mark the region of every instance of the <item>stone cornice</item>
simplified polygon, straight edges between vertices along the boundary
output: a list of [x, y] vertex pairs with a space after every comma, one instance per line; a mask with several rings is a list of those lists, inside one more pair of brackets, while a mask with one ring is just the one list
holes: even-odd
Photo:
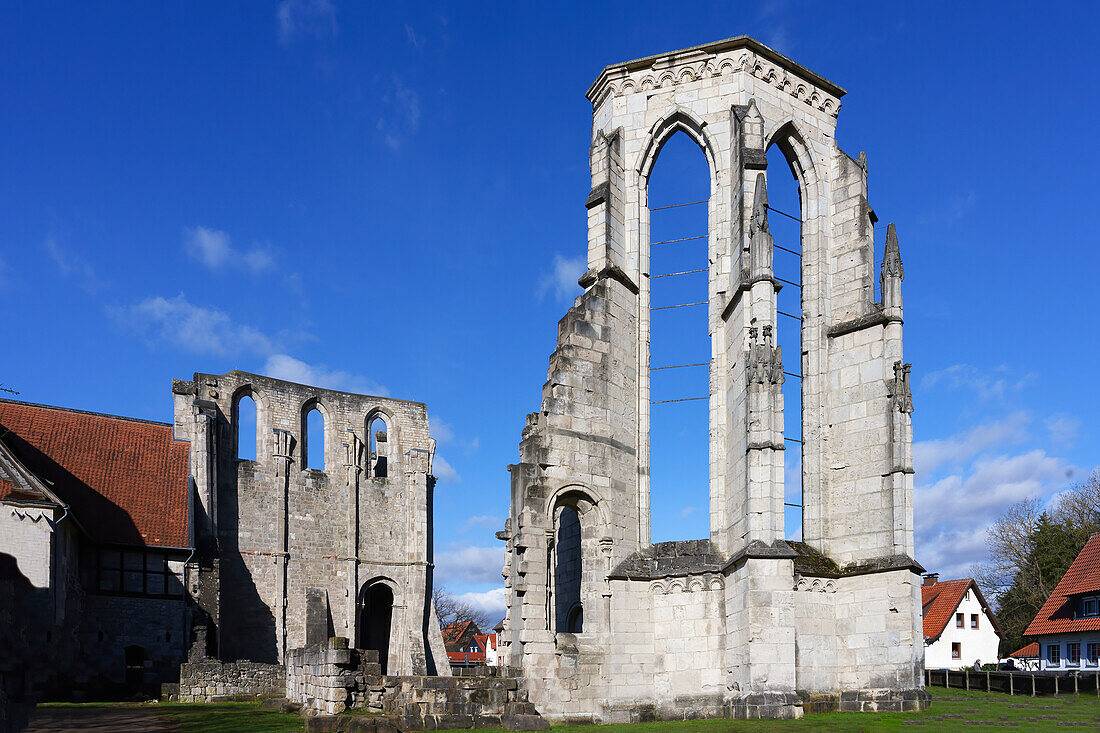
[[618, 94], [626, 87], [633, 89], [655, 89], [708, 77], [746, 71], [818, 109], [836, 116], [840, 106], [839, 100], [845, 93], [844, 89], [747, 35], [607, 66], [602, 70], [585, 95], [595, 107], [609, 94]]

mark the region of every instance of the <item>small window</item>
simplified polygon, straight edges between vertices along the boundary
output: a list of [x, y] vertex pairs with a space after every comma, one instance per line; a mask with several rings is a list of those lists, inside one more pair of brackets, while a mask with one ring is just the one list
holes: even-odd
[[306, 415], [306, 440], [303, 446], [303, 452], [305, 453], [306, 467], [310, 469], [325, 470], [326, 447], [326, 440], [324, 418], [320, 410], [314, 407]]
[[1089, 662], [1094, 664], [1100, 662], [1100, 643], [1090, 642], [1087, 646], [1087, 657]]
[[951, 647], [951, 651], [952, 659], [961, 659], [961, 642], [953, 642]]
[[1080, 642], [1072, 642], [1067, 644], [1067, 664], [1076, 665], [1080, 663]]
[[965, 618], [963, 613], [956, 613], [956, 628], [965, 628]]
[[979, 614], [971, 614], [971, 629], [979, 629]]
[[1095, 616], [1100, 614], [1100, 599], [1093, 597], [1085, 598], [1082, 603], [1082, 615], [1087, 616]]
[[968, 589], [964, 593], [963, 600], [967, 602], [970, 598], [970, 594]]
[[1047, 659], [1049, 664], [1054, 665], [1059, 665], [1061, 661], [1060, 649], [1060, 645], [1054, 644], [1047, 646]]

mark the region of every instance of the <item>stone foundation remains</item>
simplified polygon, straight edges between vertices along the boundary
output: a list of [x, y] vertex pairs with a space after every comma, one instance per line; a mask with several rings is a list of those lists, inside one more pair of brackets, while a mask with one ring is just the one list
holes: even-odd
[[234, 662], [220, 662], [216, 660], [200, 660], [181, 664], [178, 699], [182, 702], [201, 702], [205, 703], [273, 697], [282, 697], [286, 694], [287, 676], [282, 665], [246, 661]]

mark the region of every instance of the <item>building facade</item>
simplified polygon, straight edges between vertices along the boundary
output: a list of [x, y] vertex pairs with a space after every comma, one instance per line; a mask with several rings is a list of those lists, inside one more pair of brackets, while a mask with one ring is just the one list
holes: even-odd
[[1090, 538], [1026, 630], [1024, 636], [1037, 640], [1038, 646], [1036, 652], [1040, 669], [1056, 671], [1100, 671], [1100, 533]]
[[1004, 638], [995, 615], [986, 602], [977, 584], [972, 578], [940, 581], [934, 573], [925, 576], [921, 591], [925, 649], [925, 668], [930, 669], [958, 669], [975, 666], [976, 662], [993, 663], [998, 662], [1000, 641]]
[[[742, 37], [605, 67], [587, 93], [593, 106], [587, 271], [579, 281], [584, 290], [561, 321], [538, 411], [529, 414], [511, 476], [511, 511], [504, 530], [508, 614], [500, 645], [529, 681], [532, 702], [551, 720], [607, 721], [708, 716], [800, 716], [806, 699], [831, 700], [846, 709], [907, 709], [924, 705], [919, 565], [913, 560], [911, 397], [902, 351], [902, 265], [895, 230], [889, 226], [879, 269], [881, 299], [875, 300], [875, 215], [868, 202], [866, 157], [848, 155], [835, 143], [841, 88], [750, 38]], [[710, 167], [708, 252], [710, 533], [705, 539], [652, 545], [650, 538], [650, 254], [648, 177], [666, 140], [681, 131], [699, 145]], [[780, 325], [769, 227], [767, 150], [774, 145], [785, 155], [801, 194], [801, 314]], [[789, 447], [801, 448], [804, 511], [801, 542], [789, 542], [784, 524], [784, 467]], [[801, 353], [785, 364], [774, 335], [783, 327], [800, 329]], [[781, 384], [794, 376], [801, 380], [802, 415], [785, 415]], [[787, 444], [783, 421], [801, 422], [803, 440]]]
[[[348, 638], [354, 647], [377, 650], [384, 675], [450, 674], [432, 600], [432, 509], [434, 440], [430, 438], [426, 407], [421, 403], [332, 391], [237, 371], [222, 375], [196, 373], [192, 380], [173, 380], [176, 437], [191, 443], [190, 471], [195, 493], [195, 570], [189, 582], [195, 605], [191, 657], [282, 663], [287, 650], [311, 645], [333, 636]], [[319, 444], [309, 445], [308, 421], [320, 418]], [[254, 423], [243, 424], [242, 410], [254, 413]]]
[[191, 554], [187, 444], [174, 440], [168, 424], [0, 399], [0, 685], [13, 700], [114, 699], [158, 692], [158, 683], [178, 680], [190, 624], [184, 587], [184, 566]]

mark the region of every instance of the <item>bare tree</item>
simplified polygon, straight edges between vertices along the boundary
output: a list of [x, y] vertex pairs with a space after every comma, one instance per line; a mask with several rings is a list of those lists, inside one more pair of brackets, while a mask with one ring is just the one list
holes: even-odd
[[440, 624], [443, 627], [472, 620], [482, 633], [490, 632], [493, 623], [491, 617], [484, 611], [467, 602], [458, 599], [444, 587], [436, 586], [433, 591], [433, 601]]

